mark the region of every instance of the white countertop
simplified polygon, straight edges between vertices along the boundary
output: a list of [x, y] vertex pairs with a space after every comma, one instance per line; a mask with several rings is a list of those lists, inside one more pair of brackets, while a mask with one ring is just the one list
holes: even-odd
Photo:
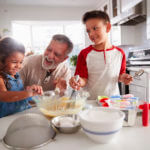
[[[139, 124], [134, 127], [123, 127], [120, 132], [117, 138], [109, 144], [99, 144], [95, 143], [88, 138], [83, 132], [82, 129], [78, 132], [74, 134], [57, 134], [57, 136], [55, 138], [56, 140], [36, 150], [69, 150], [67, 149], [76, 150], [149, 150], [150, 148], [150, 126], [148, 127], [143, 127]], [[23, 113], [26, 113], [24, 112], [20, 113], [19, 113], [6, 117], [0, 119], [0, 138], [1, 140], [4, 136], [7, 129], [11, 122]], [[26, 111], [29, 112], [40, 113], [38, 109], [36, 107]], [[7, 150], [2, 144], [0, 141], [0, 150]]]

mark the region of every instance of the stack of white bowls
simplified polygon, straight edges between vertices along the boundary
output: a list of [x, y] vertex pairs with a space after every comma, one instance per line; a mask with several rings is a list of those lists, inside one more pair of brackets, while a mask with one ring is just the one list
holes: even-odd
[[93, 108], [82, 111], [79, 115], [81, 125], [83, 130], [88, 137], [94, 141], [100, 143], [108, 143], [114, 139], [119, 132], [122, 127], [123, 123], [123, 122], [125, 115], [122, 111], [116, 109], [100, 107], [93, 107]]

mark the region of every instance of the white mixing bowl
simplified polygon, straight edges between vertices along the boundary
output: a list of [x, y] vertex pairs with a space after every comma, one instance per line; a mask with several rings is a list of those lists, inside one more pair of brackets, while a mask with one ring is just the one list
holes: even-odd
[[116, 109], [100, 107], [93, 107], [93, 108], [86, 110], [85, 110], [80, 113], [79, 114], [80, 122], [83, 130], [89, 138], [96, 142], [101, 143], [108, 143], [115, 137], [122, 127], [123, 123], [123, 122], [125, 115], [122, 111]]

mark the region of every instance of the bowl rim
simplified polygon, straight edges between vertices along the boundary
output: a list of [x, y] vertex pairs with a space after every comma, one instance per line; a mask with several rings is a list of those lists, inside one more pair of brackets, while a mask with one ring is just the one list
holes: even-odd
[[[80, 112], [79, 111], [78, 117], [79, 115], [80, 123], [82, 121], [93, 124], [98, 123], [110, 123], [115, 122], [120, 120], [124, 120], [125, 116], [125, 113], [120, 110], [119, 110], [115, 108], [101, 107], [92, 107], [91, 109], [87, 109]], [[91, 110], [93, 109], [93, 110], [97, 109], [110, 110], [112, 110], [118, 112], [122, 115], [119, 116], [121, 117], [114, 120], [108, 120], [106, 121], [107, 120], [103, 121], [99, 120], [95, 121], [91, 120], [93, 121], [88, 120], [83, 117], [83, 113], [84, 114], [90, 111]]]

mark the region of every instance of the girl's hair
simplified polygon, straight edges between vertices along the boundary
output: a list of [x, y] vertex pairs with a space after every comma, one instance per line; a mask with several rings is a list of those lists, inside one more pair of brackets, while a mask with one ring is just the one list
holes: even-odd
[[104, 20], [105, 23], [110, 22], [110, 19], [107, 13], [103, 11], [99, 10], [92, 10], [94, 11], [89, 11], [84, 14], [82, 20], [84, 24], [85, 24], [87, 20], [96, 18]]
[[3, 78], [6, 86], [6, 88], [10, 88], [8, 84], [10, 83], [7, 80], [5, 73], [3, 71], [5, 68], [5, 60], [15, 52], [19, 52], [23, 54], [25, 54], [25, 47], [23, 45], [12, 38], [8, 37], [6, 37], [0, 40], [0, 74]]
[[4, 64], [7, 57], [10, 57], [8, 56], [12, 55], [12, 53], [16, 52], [20, 52], [24, 54], [25, 53], [25, 49], [23, 45], [24, 44], [22, 44], [18, 42], [12, 38], [8, 37], [1, 39], [0, 42], [0, 63]]

